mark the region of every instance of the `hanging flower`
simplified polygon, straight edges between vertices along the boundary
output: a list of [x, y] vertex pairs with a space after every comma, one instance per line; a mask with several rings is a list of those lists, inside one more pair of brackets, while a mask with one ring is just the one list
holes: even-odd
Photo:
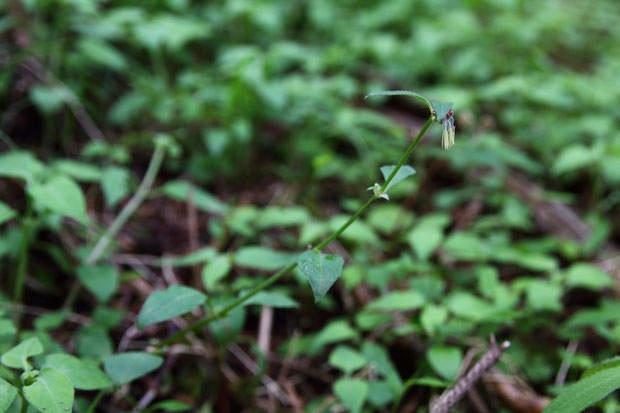
[[442, 148], [447, 150], [451, 148], [455, 143], [455, 128], [454, 113], [452, 109], [450, 109], [442, 121], [443, 125], [442, 137], [441, 146]]

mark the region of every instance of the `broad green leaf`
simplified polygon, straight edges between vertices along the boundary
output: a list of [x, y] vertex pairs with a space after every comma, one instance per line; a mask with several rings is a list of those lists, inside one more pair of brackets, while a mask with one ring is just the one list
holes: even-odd
[[37, 177], [43, 172], [45, 168], [44, 164], [34, 157], [30, 152], [24, 151], [12, 151], [0, 155], [0, 176], [19, 178], [26, 180], [29, 184], [34, 182]]
[[430, 336], [434, 335], [438, 328], [439, 327], [444, 324], [448, 316], [448, 312], [446, 308], [441, 306], [431, 304], [424, 307], [420, 315], [420, 321], [424, 329]]
[[334, 392], [351, 413], [360, 413], [363, 406], [368, 396], [369, 390], [368, 382], [358, 379], [353, 379], [343, 378], [345, 379], [340, 379], [334, 383], [333, 388]]
[[620, 366], [617, 366], [601, 370], [568, 386], [560, 393], [558, 397], [551, 402], [542, 413], [578, 413], [594, 403], [602, 399], [612, 392], [620, 387]]
[[414, 251], [419, 258], [424, 261], [428, 260], [432, 254], [440, 244], [443, 239], [443, 228], [445, 225], [444, 220], [439, 220], [437, 216], [432, 215], [422, 219], [407, 236], [407, 240]]
[[407, 96], [412, 97], [418, 99], [426, 104], [431, 112], [433, 111], [433, 107], [431, 101], [430, 101], [421, 95], [415, 92], [403, 90], [389, 90], [391, 91], [372, 92], [365, 96], [365, 98], [376, 96]]
[[81, 189], [73, 180], [65, 176], [54, 176], [44, 183], [37, 183], [28, 187], [28, 192], [34, 200], [35, 206], [39, 209], [48, 210], [57, 214], [70, 217], [84, 224], [87, 220], [85, 199]]
[[451, 346], [441, 346], [437, 345], [429, 348], [427, 352], [427, 358], [430, 364], [437, 373], [443, 378], [447, 380], [454, 380], [458, 374], [462, 358], [462, 352], [460, 348]]
[[69, 379], [62, 373], [53, 369], [45, 368], [40, 373], [33, 384], [23, 387], [24, 396], [30, 404], [45, 413], [65, 413], [72, 409], [74, 398], [74, 389]]
[[[371, 226], [361, 220], [357, 220], [352, 223], [340, 236], [342, 239], [352, 243], [361, 244], [363, 243], [374, 244], [380, 241]], [[336, 215], [331, 218], [328, 223], [329, 227], [332, 231], [335, 231], [341, 227], [349, 218], [349, 216], [343, 215]]]
[[116, 204], [129, 195], [130, 191], [130, 184], [131, 176], [129, 171], [125, 168], [115, 166], [111, 166], [104, 169], [101, 178], [101, 185], [106, 205], [109, 208], [114, 207]]
[[106, 67], [116, 71], [120, 71], [126, 68], [127, 62], [124, 55], [107, 42], [100, 39], [88, 36], [89, 37], [80, 37], [78, 44], [78, 49], [82, 55], [86, 57], [92, 63]]
[[407, 291], [397, 291], [389, 293], [378, 298], [368, 304], [368, 309], [390, 311], [394, 310], [401, 311], [414, 310], [420, 308], [425, 302], [425, 298], [423, 294], [415, 290], [409, 290]]
[[581, 378], [583, 379], [588, 377], [599, 372], [607, 369], [612, 368], [620, 367], [620, 356], [617, 356], [603, 361], [589, 368], [583, 373]]
[[164, 195], [168, 197], [179, 201], [188, 202], [191, 195], [193, 198], [193, 204], [199, 209], [211, 213], [220, 215], [224, 213], [228, 210], [228, 206], [224, 203], [209, 193], [185, 181], [170, 181], [164, 185], [161, 189]]
[[36, 330], [48, 330], [56, 328], [60, 326], [65, 320], [69, 314], [69, 310], [61, 310], [59, 311], [46, 313], [36, 318], [34, 322], [34, 326]]
[[276, 308], [298, 308], [299, 304], [294, 300], [284, 293], [278, 292], [261, 291], [246, 301], [243, 305], [253, 305], [270, 306]]
[[366, 220], [373, 228], [382, 233], [387, 235], [395, 233], [398, 229], [406, 228], [410, 226], [414, 219], [413, 214], [398, 205], [394, 204], [383, 203], [374, 206], [370, 210]]
[[345, 374], [349, 375], [365, 366], [369, 362], [361, 353], [346, 345], [338, 345], [331, 353], [328, 360], [330, 365], [345, 372]]
[[240, 248], [236, 253], [234, 257], [236, 265], [249, 268], [268, 271], [273, 271], [290, 264], [295, 261], [294, 254], [289, 253], [258, 246], [249, 246]]
[[344, 262], [343, 258], [337, 255], [326, 255], [320, 252], [309, 250], [299, 255], [297, 261], [300, 269], [305, 275], [310, 283], [316, 302], [323, 298], [330, 288], [341, 275]]
[[308, 221], [310, 217], [305, 208], [299, 207], [292, 207], [288, 208], [278, 207], [268, 207], [263, 209], [257, 221], [257, 226], [262, 229], [267, 228], [277, 228], [295, 226], [301, 225]]
[[101, 177], [101, 171], [99, 167], [90, 164], [69, 159], [61, 159], [63, 160], [58, 160], [52, 163], [52, 168], [61, 172], [79, 181], [88, 182], [93, 182], [98, 181]]
[[582, 145], [576, 144], [564, 148], [555, 159], [555, 161], [552, 167], [552, 171], [557, 175], [570, 172], [589, 165], [597, 160], [600, 154], [596, 151]]
[[201, 264], [209, 261], [215, 258], [217, 254], [215, 249], [211, 247], [204, 247], [186, 255], [174, 258], [166, 258], [162, 260], [167, 262], [170, 265], [174, 267], [181, 266], [191, 266], [197, 264]]
[[2, 202], [0, 202], [0, 225], [10, 220], [16, 216], [16, 211], [15, 211], [6, 204]]
[[438, 120], [442, 120], [453, 106], [453, 102], [445, 102], [435, 101], [431, 100], [431, 105], [436, 114]]
[[607, 287], [612, 287], [614, 284], [612, 277], [599, 268], [591, 264], [585, 263], [575, 263], [565, 272], [566, 280], [566, 284], [570, 287], [580, 287], [595, 290], [600, 290]]
[[[238, 335], [243, 328], [246, 317], [246, 307], [240, 306], [231, 311], [224, 317], [216, 320], [208, 324], [208, 326], [216, 340], [221, 346], [225, 346], [235, 341]], [[218, 312], [235, 300], [235, 298], [223, 296], [212, 300], [211, 301], [213, 312]]]
[[126, 352], [109, 356], [104, 363], [104, 369], [107, 374], [115, 384], [120, 385], [130, 382], [147, 374], [159, 368], [164, 360], [159, 356], [144, 352]]
[[208, 291], [214, 290], [220, 280], [224, 278], [229, 273], [233, 266], [232, 257], [226, 253], [218, 256], [203, 267], [202, 274], [202, 279], [204, 287]]
[[118, 275], [115, 267], [111, 265], [82, 265], [77, 268], [76, 272], [81, 283], [101, 302], [105, 302], [114, 295], [115, 292], [118, 285]]
[[17, 333], [17, 329], [15, 325], [12, 320], [6, 319], [0, 319], [0, 337], [11, 336], [15, 335]]
[[351, 327], [347, 321], [343, 320], [335, 320], [328, 324], [314, 337], [313, 346], [315, 349], [319, 349], [326, 345], [358, 338], [358, 334], [356, 330]]
[[4, 413], [10, 407], [14, 400], [17, 394], [17, 389], [7, 382], [4, 379], [0, 378], [0, 413]]
[[561, 286], [545, 280], [533, 280], [527, 285], [526, 294], [526, 299], [528, 307], [533, 310], [539, 311], [543, 311], [547, 310], [552, 311], [560, 311], [562, 308], [561, 298], [563, 292]]
[[113, 353], [113, 343], [105, 328], [98, 325], [87, 325], [79, 332], [77, 336], [76, 351], [79, 356], [84, 357], [90, 357], [98, 359], [104, 358]]
[[0, 360], [5, 366], [27, 370], [33, 368], [27, 360], [30, 357], [43, 353], [43, 347], [39, 339], [35, 337], [23, 341], [3, 354]]
[[396, 368], [392, 362], [386, 348], [376, 343], [365, 341], [362, 346], [362, 353], [368, 360], [370, 362], [374, 363], [376, 369], [387, 381], [394, 396], [402, 394], [403, 388], [403, 382]]
[[112, 383], [105, 373], [99, 369], [96, 365], [92, 365], [73, 356], [59, 353], [46, 356], [43, 368], [50, 368], [64, 374], [70, 381], [74, 388], [82, 390], [91, 390], [107, 388], [112, 386]]
[[186, 313], [203, 304], [206, 300], [206, 296], [198, 290], [188, 287], [176, 285], [172, 285], [165, 290], [155, 291], [149, 295], [142, 308], [138, 316], [137, 324], [140, 329], [156, 323], [168, 320]]
[[[415, 169], [408, 165], [403, 165], [398, 171], [383, 192], [386, 192], [392, 187], [398, 183], [406, 178], [415, 174], [416, 173]], [[380, 168], [383, 177], [386, 181], [393, 172], [397, 165], [385, 165]]]
[[496, 310], [491, 304], [476, 296], [463, 291], [458, 291], [453, 293], [446, 299], [445, 303], [449, 309], [455, 316], [473, 321], [481, 321], [490, 318], [495, 314]]

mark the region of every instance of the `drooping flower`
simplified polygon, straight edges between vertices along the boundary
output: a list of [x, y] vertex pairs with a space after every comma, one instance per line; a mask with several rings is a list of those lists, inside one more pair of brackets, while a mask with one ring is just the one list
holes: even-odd
[[451, 148], [455, 143], [455, 128], [454, 113], [452, 109], [450, 109], [442, 121], [443, 126], [441, 146], [442, 148], [447, 150]]

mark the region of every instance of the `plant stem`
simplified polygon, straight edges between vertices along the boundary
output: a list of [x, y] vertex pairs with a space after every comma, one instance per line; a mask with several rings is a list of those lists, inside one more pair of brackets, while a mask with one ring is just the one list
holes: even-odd
[[[284, 276], [291, 272], [297, 267], [297, 263], [295, 262], [290, 264], [259, 284], [251, 290], [231, 303], [215, 314], [198, 321], [191, 325], [170, 336], [158, 344], [156, 348], [160, 349], [182, 338], [188, 333], [196, 330], [211, 322], [226, 316], [230, 312], [261, 291], [270, 286]], [[378, 197], [377, 195], [373, 195], [342, 225], [327, 238], [312, 249], [317, 252], [338, 237], [354, 222], [359, 218]], [[382, 191], [389, 185], [398, 171], [404, 164], [419, 142], [432, 122], [432, 118], [429, 118], [414, 140], [410, 145], [392, 173], [385, 182], [382, 187]]]
[[94, 413], [98, 404], [100, 401], [105, 392], [105, 390], [100, 390], [96, 397], [95, 398], [90, 405], [86, 413]]
[[[131, 216], [136, 211], [147, 195], [158, 173], [162, 163], [165, 152], [165, 145], [157, 144], [144, 177], [134, 195], [124, 207], [108, 229], [101, 237], [89, 255], [86, 261], [87, 265], [95, 264], [101, 257], [113, 239]], [[65, 309], [71, 307], [76, 298], [80, 288], [79, 282], [76, 282], [73, 286], [67, 297], [63, 306]]]
[[22, 222], [22, 236], [18, 258], [17, 272], [15, 280], [13, 300], [14, 304], [20, 304], [23, 295], [25, 278], [27, 267], [29, 244], [30, 244], [31, 232], [34, 226], [32, 215], [32, 203], [30, 199], [27, 199], [27, 209], [26, 214]]

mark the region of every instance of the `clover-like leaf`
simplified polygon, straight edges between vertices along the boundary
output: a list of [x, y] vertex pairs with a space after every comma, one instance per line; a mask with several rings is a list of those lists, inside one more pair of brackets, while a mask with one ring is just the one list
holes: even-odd
[[327, 255], [313, 250], [309, 250], [299, 255], [297, 262], [301, 270], [309, 280], [316, 302], [323, 298], [330, 288], [342, 273], [344, 262], [343, 258], [337, 255]]
[[[406, 178], [415, 174], [416, 173], [415, 169], [407, 165], [403, 165], [397, 172], [383, 192], [386, 192], [392, 187], [398, 183]], [[382, 175], [386, 181], [390, 176], [396, 167], [396, 165], [385, 165], [380, 168]]]
[[138, 316], [137, 324], [140, 329], [159, 322], [168, 320], [186, 313], [205, 302], [206, 296], [199, 291], [189, 287], [173, 285], [165, 290], [155, 291], [147, 298]]
[[71, 409], [74, 401], [74, 389], [69, 379], [62, 373], [54, 369], [44, 368], [32, 384], [23, 387], [24, 396], [31, 405], [46, 413], [65, 413]]
[[3, 354], [1, 360], [2, 364], [9, 367], [16, 368], [21, 368], [25, 370], [31, 369], [32, 367], [27, 360], [28, 357], [34, 356], [43, 353], [43, 347], [39, 339], [35, 337], [23, 341]]

